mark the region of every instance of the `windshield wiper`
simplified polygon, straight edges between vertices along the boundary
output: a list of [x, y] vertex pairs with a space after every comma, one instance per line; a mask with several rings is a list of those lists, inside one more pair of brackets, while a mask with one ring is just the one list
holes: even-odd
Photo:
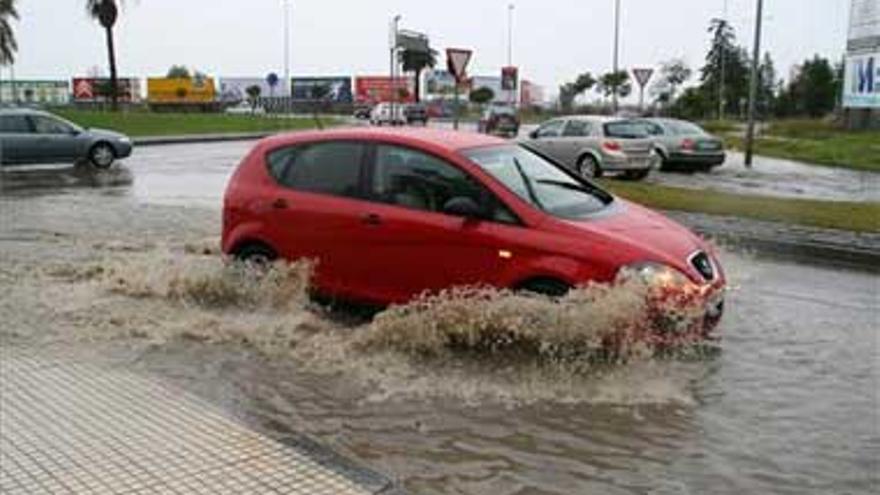
[[582, 185], [570, 182], [547, 179], [539, 179], [535, 181], [540, 184], [551, 185], [561, 187], [567, 189], [574, 190], [587, 193], [592, 195], [595, 192], [591, 189]]
[[516, 169], [522, 180], [523, 180], [527, 190], [527, 192], [532, 202], [541, 209], [545, 209], [537, 197], [534, 190], [531, 180], [524, 171], [522, 167], [517, 158], [513, 157], [513, 162]]

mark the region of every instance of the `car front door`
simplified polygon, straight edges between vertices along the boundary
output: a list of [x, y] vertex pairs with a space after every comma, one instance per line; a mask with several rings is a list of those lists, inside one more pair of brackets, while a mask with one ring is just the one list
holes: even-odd
[[[439, 157], [411, 148], [379, 143], [375, 150], [368, 182], [372, 200], [359, 236], [359, 246], [364, 294], [368, 299], [403, 302], [425, 291], [436, 291], [455, 286], [497, 284], [504, 267], [504, 239], [513, 237], [511, 229], [519, 230], [515, 217], [475, 180], [455, 165]], [[469, 219], [444, 213], [444, 207], [450, 199], [466, 197], [482, 205], [491, 218], [484, 220]]]
[[35, 161], [35, 155], [38, 151], [37, 139], [29, 119], [25, 115], [0, 115], [0, 164], [16, 164], [29, 163]]
[[270, 171], [276, 183], [270, 188], [265, 202], [269, 210], [268, 222], [272, 227], [274, 245], [282, 257], [290, 260], [309, 259], [316, 263], [313, 283], [322, 291], [333, 295], [348, 296], [352, 294], [359, 257], [359, 248], [356, 244], [355, 234], [360, 226], [367, 204], [362, 198], [363, 171], [366, 145], [355, 141], [329, 141], [291, 146], [272, 151], [267, 157]]
[[77, 131], [64, 121], [48, 116], [36, 115], [30, 117], [36, 135], [37, 141], [39, 158], [41, 162], [68, 161], [72, 162], [85, 156], [85, 150], [80, 149], [80, 142]]
[[545, 123], [535, 130], [529, 142], [529, 144], [541, 152], [558, 160], [562, 157], [557, 156], [560, 151], [561, 139], [562, 130], [567, 122], [563, 119], [557, 119]]

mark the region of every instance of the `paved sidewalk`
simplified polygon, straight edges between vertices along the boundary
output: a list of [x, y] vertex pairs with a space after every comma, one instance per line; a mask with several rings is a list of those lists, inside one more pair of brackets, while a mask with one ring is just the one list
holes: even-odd
[[310, 455], [248, 429], [218, 412], [210, 405], [190, 394], [126, 371], [77, 362], [68, 358], [50, 357], [8, 347], [0, 350], [0, 494], [153, 494], [359, 494], [384, 493], [391, 485], [381, 477], [333, 467], [330, 463], [317, 461]]

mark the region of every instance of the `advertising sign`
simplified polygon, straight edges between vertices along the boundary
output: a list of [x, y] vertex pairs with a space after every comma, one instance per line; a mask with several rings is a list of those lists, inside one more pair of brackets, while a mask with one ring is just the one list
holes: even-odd
[[493, 97], [492, 102], [502, 103], [511, 102], [513, 97], [513, 92], [502, 89], [502, 78], [495, 76], [474, 76], [470, 79], [471, 85], [471, 91], [485, 87], [490, 89], [493, 93]]
[[[73, 78], [72, 83], [73, 97], [76, 102], [108, 102], [111, 98], [111, 82], [109, 78], [100, 78], [84, 77], [82, 78]], [[125, 102], [135, 102], [140, 100], [140, 80], [135, 78], [117, 78], [117, 95], [118, 101]]]
[[876, 52], [848, 56], [846, 62], [843, 99], [843, 105], [847, 108], [880, 108], [880, 49]]
[[880, 48], [880, 1], [876, 0], [851, 0], [850, 21], [848, 37], [848, 51], [852, 52], [856, 51], [873, 50]]
[[270, 86], [265, 78], [253, 77], [238, 77], [234, 78], [221, 78], [219, 81], [218, 93], [220, 101], [224, 103], [235, 104], [248, 99], [247, 89], [255, 86], [260, 88], [259, 97], [271, 97], [273, 96], [285, 97], [290, 95], [289, 90], [284, 84], [277, 84], [274, 88]]
[[541, 106], [544, 102], [544, 88], [527, 80], [522, 80], [521, 85], [521, 97], [520, 101], [522, 105], [529, 106]]
[[518, 71], [517, 67], [508, 66], [502, 68], [501, 84], [502, 89], [506, 91], [515, 91], [518, 87]]
[[[310, 101], [314, 101], [316, 95], [323, 94], [322, 99], [336, 103], [351, 103], [353, 99], [351, 83], [351, 78], [347, 76], [339, 76], [337, 77], [302, 77], [292, 78], [291, 83], [291, 94], [294, 100]], [[320, 90], [315, 90], [319, 87], [324, 87]]]
[[456, 83], [454, 76], [450, 72], [442, 70], [435, 70], [426, 72], [425, 83], [426, 93], [429, 97], [433, 97], [453, 95]]
[[412, 79], [407, 77], [400, 77], [392, 79], [388, 76], [359, 76], [355, 78], [355, 91], [356, 101], [360, 103], [373, 103], [394, 101], [398, 102], [411, 103], [415, 101], [414, 94], [414, 84]]
[[210, 103], [215, 101], [216, 93], [214, 81], [211, 77], [196, 77], [192, 78], [148, 78], [147, 83], [147, 94], [149, 103]]
[[7, 102], [40, 103], [38, 104], [65, 104], [69, 102], [70, 96], [68, 81], [52, 81], [20, 80], [14, 81], [4, 80], [0, 82], [0, 101]]

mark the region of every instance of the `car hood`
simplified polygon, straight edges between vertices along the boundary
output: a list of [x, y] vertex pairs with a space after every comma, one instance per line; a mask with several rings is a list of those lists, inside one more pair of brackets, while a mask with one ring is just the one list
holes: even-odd
[[596, 218], [564, 221], [568, 227], [584, 233], [589, 233], [592, 238], [604, 238], [608, 245], [619, 252], [625, 258], [630, 258], [629, 263], [647, 261], [658, 262], [673, 266], [697, 281], [700, 277], [688, 263], [688, 258], [697, 250], [710, 251], [705, 242], [693, 232], [674, 221], [645, 207], [615, 197], [616, 206], [614, 211]]

